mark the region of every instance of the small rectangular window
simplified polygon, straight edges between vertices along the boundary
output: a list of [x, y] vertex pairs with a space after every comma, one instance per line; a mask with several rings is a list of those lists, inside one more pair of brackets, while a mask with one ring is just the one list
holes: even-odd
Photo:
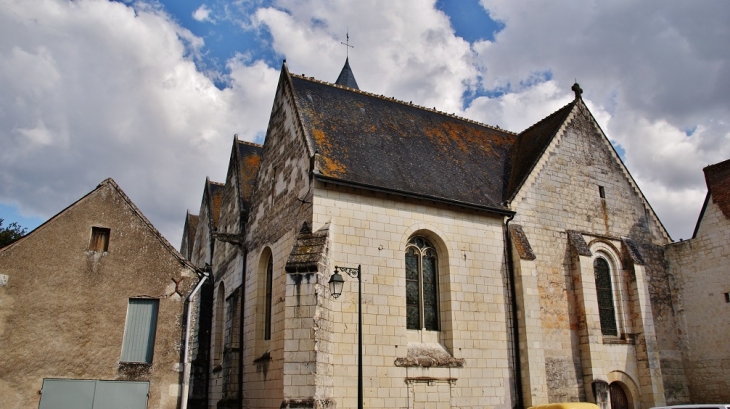
[[92, 227], [92, 231], [91, 238], [89, 246], [89, 250], [100, 252], [104, 252], [108, 251], [110, 229], [106, 228], [98, 227]]
[[159, 304], [159, 300], [155, 299], [129, 299], [128, 310], [123, 341], [121, 362], [151, 363], [153, 354], [156, 331], [156, 327]]
[[605, 190], [603, 186], [599, 186], [599, 192], [600, 198], [605, 199]]
[[726, 303], [730, 303], [730, 293], [724, 293], [725, 301]]

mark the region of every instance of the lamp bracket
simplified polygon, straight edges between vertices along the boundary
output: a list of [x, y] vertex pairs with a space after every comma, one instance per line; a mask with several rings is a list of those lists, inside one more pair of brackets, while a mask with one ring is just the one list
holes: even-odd
[[335, 273], [339, 272], [343, 272], [349, 275], [350, 277], [355, 278], [359, 278], [360, 272], [360, 267], [355, 268], [353, 267], [343, 267], [335, 266]]

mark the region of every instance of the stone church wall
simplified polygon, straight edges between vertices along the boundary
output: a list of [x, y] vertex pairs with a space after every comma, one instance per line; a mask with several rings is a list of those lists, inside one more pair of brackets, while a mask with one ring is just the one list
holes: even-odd
[[676, 309], [680, 317], [684, 360], [690, 392], [691, 401], [697, 403], [717, 403], [730, 401], [730, 382], [727, 375], [727, 370], [730, 366], [730, 342], [728, 342], [730, 305], [730, 276], [727, 271], [730, 264], [730, 243], [728, 239], [730, 223], [713, 200], [709, 200], [695, 238], [670, 245], [666, 252], [674, 282]]
[[[445, 407], [474, 408], [512, 408], [515, 402], [514, 375], [510, 353], [511, 333], [504, 254], [503, 217], [397, 196], [380, 194], [315, 182], [313, 231], [330, 222], [331, 261], [329, 275], [335, 266], [362, 267], [364, 394], [365, 407], [396, 408]], [[408, 330], [406, 324], [405, 248], [410, 238], [417, 235], [428, 238], [438, 251], [438, 263], [440, 331]], [[342, 294], [337, 300], [329, 295], [333, 316], [332, 352], [333, 358], [333, 400], [338, 408], [357, 407], [357, 280], [343, 274], [346, 281]]]
[[[211, 351], [211, 356], [221, 356], [220, 362], [210, 368], [210, 382], [209, 405], [220, 407], [238, 407], [240, 403], [240, 321], [242, 290], [241, 286], [244, 258], [242, 233], [244, 225], [241, 212], [236, 167], [232, 154], [220, 208], [217, 229], [213, 235], [212, 279], [215, 289], [213, 293], [213, 305], [218, 305], [219, 287], [222, 283], [224, 289], [223, 293], [225, 298], [222, 302], [225, 306], [223, 310], [224, 317], [213, 317], [214, 322], [218, 319], [223, 320], [222, 333], [213, 332], [211, 346], [218, 345], [215, 338], [223, 336], [222, 351]], [[214, 315], [220, 312], [214, 309]]]
[[[284, 355], [287, 275], [284, 268], [296, 236], [305, 221], [311, 225], [310, 163], [304, 135], [295, 121], [295, 110], [287, 80], [283, 75], [275, 99], [254, 192], [246, 232], [245, 246], [248, 252], [244, 287], [245, 294], [244, 341], [244, 381], [243, 408], [279, 408], [290, 396], [288, 390], [292, 385], [285, 385], [285, 359]], [[266, 268], [269, 257], [273, 257], [273, 283], [271, 340], [264, 340], [265, 282]]]
[[[617, 156], [600, 132], [586, 109], [580, 104], [574, 108], [564, 133], [557, 136], [510, 206], [517, 212], [514, 223], [522, 225], [536, 255], [535, 266], [538, 276], [539, 306], [533, 304], [532, 309], [540, 312], [549, 402], [593, 399], [590, 387], [586, 387], [581, 357], [589, 347], [593, 357], [593, 377], [609, 381], [619, 373], [623, 374], [627, 391], [642, 389], [644, 373], [636, 359], [646, 348], [629, 335], [644, 331], [635, 328], [638, 314], [642, 313], [635, 291], [636, 277], [629, 262], [622, 255], [622, 238], [630, 238], [646, 257], [645, 265], [654, 320], [653, 324], [660, 350], [677, 351], [674, 318], [666, 287], [660, 286], [667, 281], [663, 265], [661, 246], [669, 241], [652, 212], [641, 199], [632, 181], [619, 165]], [[571, 251], [567, 231], [579, 231], [591, 247], [600, 244], [616, 259], [615, 265], [623, 270], [617, 273], [616, 290], [623, 292], [623, 313], [619, 310], [619, 321], [623, 320], [626, 334], [613, 342], [606, 341], [594, 346], [582, 345], [581, 328], [593, 325], [582, 318], [576, 280], [577, 256]], [[673, 392], [684, 379], [669, 377], [664, 378], [664, 389]], [[662, 366], [682, 365], [676, 355], [662, 355]]]

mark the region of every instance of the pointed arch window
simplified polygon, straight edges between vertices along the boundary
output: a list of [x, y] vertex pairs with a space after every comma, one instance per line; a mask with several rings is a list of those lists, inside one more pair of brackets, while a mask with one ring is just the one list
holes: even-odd
[[406, 279], [407, 329], [418, 330], [423, 329], [433, 331], [439, 330], [438, 291], [438, 276], [437, 272], [438, 260], [437, 252], [432, 244], [425, 237], [415, 236], [408, 242], [405, 253]]
[[594, 259], [594, 270], [596, 287], [598, 302], [601, 330], [603, 335], [617, 336], [618, 334], [613, 292], [611, 278], [611, 269], [608, 261], [601, 257]]
[[271, 340], [272, 312], [272, 304], [273, 270], [273, 257], [270, 256], [268, 260], [266, 271], [265, 292], [265, 306], [264, 329], [264, 340]]

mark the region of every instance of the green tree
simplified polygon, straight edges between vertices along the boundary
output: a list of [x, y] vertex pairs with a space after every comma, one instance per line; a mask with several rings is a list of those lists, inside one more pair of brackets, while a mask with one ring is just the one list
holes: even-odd
[[23, 228], [16, 222], [10, 223], [7, 227], [3, 227], [4, 219], [0, 218], [0, 248], [4, 247], [10, 244], [24, 236], [27, 232], [27, 229]]

